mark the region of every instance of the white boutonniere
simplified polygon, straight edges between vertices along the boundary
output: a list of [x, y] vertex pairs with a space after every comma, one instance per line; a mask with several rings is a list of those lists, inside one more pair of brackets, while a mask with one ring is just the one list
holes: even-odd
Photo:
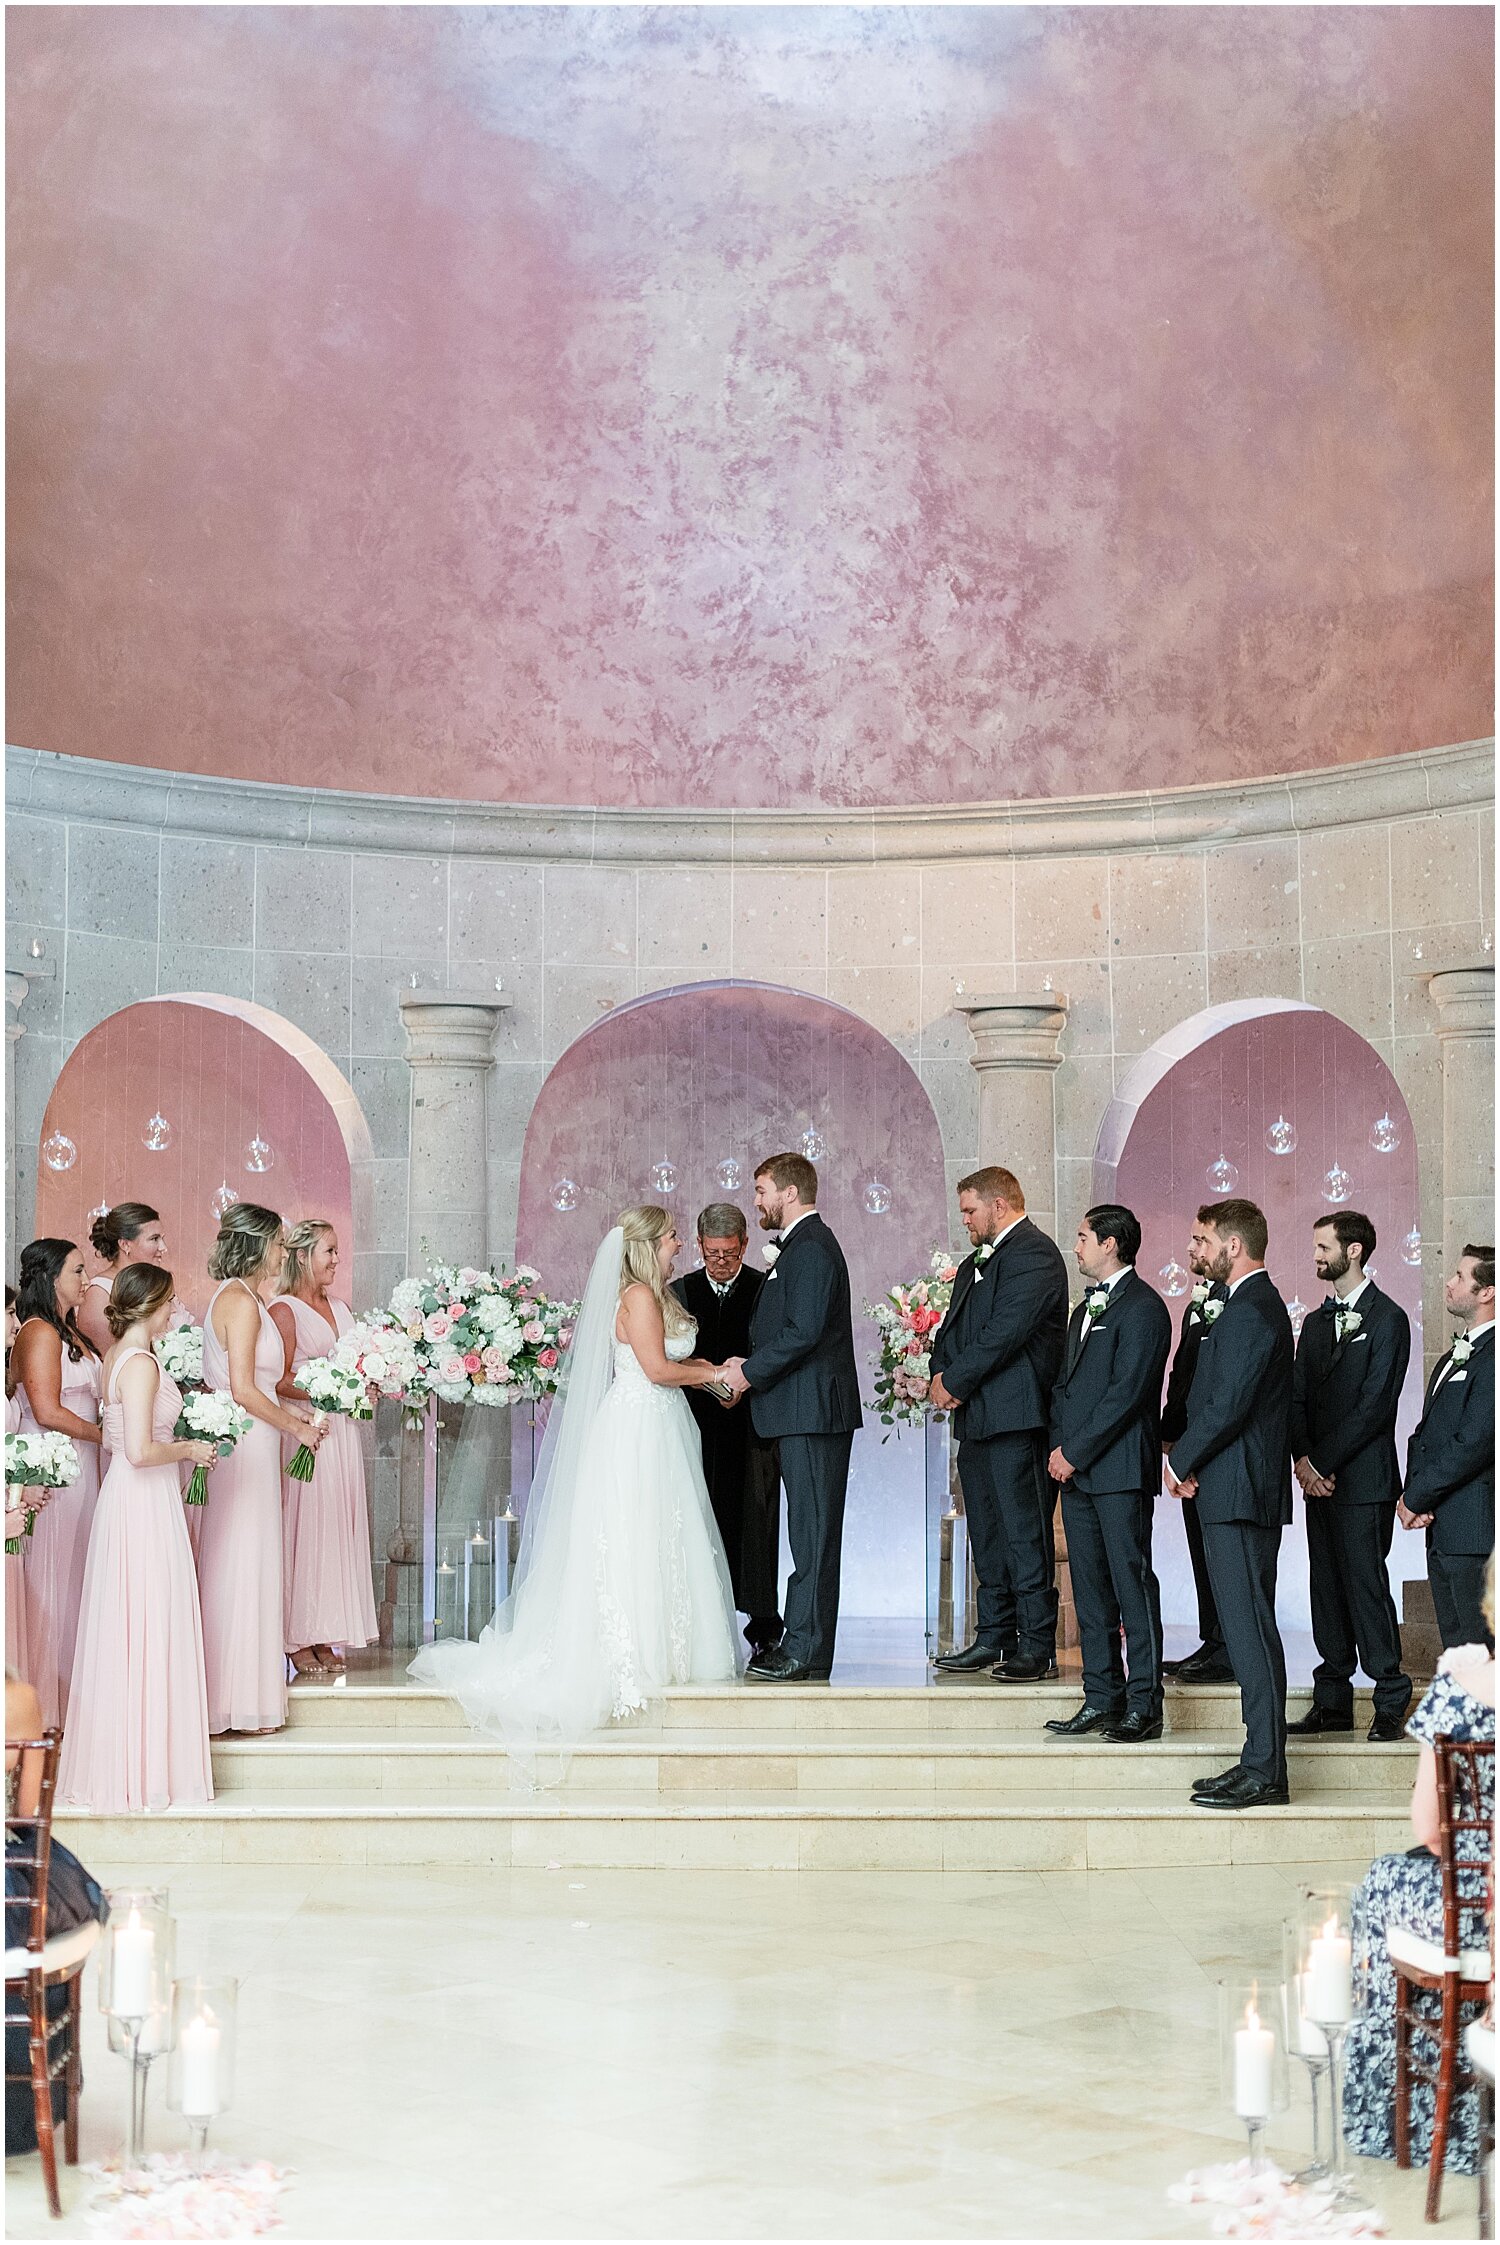
[[1193, 1286], [1190, 1299], [1193, 1305], [1201, 1310], [1209, 1298], [1210, 1290], [1209, 1282], [1205, 1280], [1200, 1280]]
[[1337, 1342], [1341, 1342], [1362, 1328], [1362, 1315], [1356, 1310], [1339, 1308], [1335, 1313], [1335, 1337]]
[[1467, 1363], [1473, 1351], [1473, 1343], [1470, 1337], [1465, 1334], [1456, 1339], [1450, 1353], [1451, 1361], [1456, 1367]]
[[995, 1251], [995, 1242], [985, 1242], [976, 1248], [974, 1252], [975, 1276], [976, 1284], [982, 1280], [985, 1267]]
[[775, 1242], [769, 1241], [763, 1247], [763, 1258], [768, 1267], [773, 1267], [779, 1257], [782, 1248]]
[[1089, 1321], [1097, 1321], [1104, 1313], [1109, 1303], [1110, 1289], [1102, 1284], [1086, 1291], [1084, 1298], [1084, 1307]]
[[1205, 1300], [1200, 1311], [1202, 1321], [1207, 1325], [1213, 1325], [1221, 1315], [1226, 1305], [1223, 1299], [1214, 1298]]

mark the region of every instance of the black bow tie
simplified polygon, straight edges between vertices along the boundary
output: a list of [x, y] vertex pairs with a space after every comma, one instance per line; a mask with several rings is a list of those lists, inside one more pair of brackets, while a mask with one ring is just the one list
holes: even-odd
[[1341, 1306], [1338, 1298], [1333, 1294], [1325, 1296], [1320, 1308], [1324, 1314], [1336, 1314]]

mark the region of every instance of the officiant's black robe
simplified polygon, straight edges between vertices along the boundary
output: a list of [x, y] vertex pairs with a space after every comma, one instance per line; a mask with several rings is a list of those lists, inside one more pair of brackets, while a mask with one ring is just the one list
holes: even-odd
[[[737, 1610], [749, 1616], [757, 1642], [775, 1643], [780, 1634], [778, 1599], [780, 1481], [776, 1443], [754, 1434], [748, 1397], [730, 1409], [692, 1389], [685, 1391], [702, 1437], [704, 1473], [715, 1518], [726, 1550]], [[761, 1271], [744, 1264], [722, 1301], [702, 1270], [673, 1281], [673, 1292], [698, 1324], [697, 1354], [715, 1364], [750, 1354], [750, 1322], [766, 1277]]]

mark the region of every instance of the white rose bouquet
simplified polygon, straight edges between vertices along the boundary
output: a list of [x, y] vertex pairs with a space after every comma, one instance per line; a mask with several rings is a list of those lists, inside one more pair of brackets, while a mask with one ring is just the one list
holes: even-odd
[[189, 1320], [185, 1320], [166, 1331], [154, 1344], [154, 1352], [161, 1367], [181, 1389], [201, 1388], [203, 1384], [203, 1329]]
[[[293, 1375], [294, 1384], [304, 1392], [320, 1414], [343, 1416], [355, 1420], [368, 1420], [373, 1414], [365, 1381], [356, 1370], [333, 1355], [306, 1361]], [[311, 1480], [315, 1471], [316, 1453], [305, 1441], [297, 1449], [287, 1467], [288, 1476], [301, 1481]]]
[[12, 1557], [20, 1553], [23, 1537], [31, 1535], [43, 1502], [26, 1503], [24, 1493], [33, 1490], [51, 1491], [71, 1484], [78, 1479], [82, 1466], [74, 1442], [63, 1433], [43, 1430], [27, 1430], [5, 1435], [5, 1478], [8, 1490], [16, 1488], [24, 1492], [15, 1505], [6, 1508], [25, 1513], [25, 1526], [20, 1536], [5, 1538], [5, 1552]]
[[[223, 1391], [208, 1390], [186, 1396], [174, 1429], [174, 1439], [214, 1442], [220, 1457], [228, 1456], [239, 1441], [252, 1430], [254, 1422], [235, 1402], [231, 1395]], [[194, 1467], [184, 1497], [187, 1504], [201, 1507], [207, 1497], [207, 1468], [201, 1464]]]

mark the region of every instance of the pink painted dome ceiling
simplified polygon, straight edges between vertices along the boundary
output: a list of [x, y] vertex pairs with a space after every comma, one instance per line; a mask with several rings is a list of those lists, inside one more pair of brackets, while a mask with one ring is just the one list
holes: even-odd
[[30, 747], [304, 783], [525, 802], [843, 806], [1094, 792], [1302, 768], [1470, 739], [1490, 729], [1492, 15], [1481, 8], [123, 8], [14, 9], [9, 16], [10, 738]]

